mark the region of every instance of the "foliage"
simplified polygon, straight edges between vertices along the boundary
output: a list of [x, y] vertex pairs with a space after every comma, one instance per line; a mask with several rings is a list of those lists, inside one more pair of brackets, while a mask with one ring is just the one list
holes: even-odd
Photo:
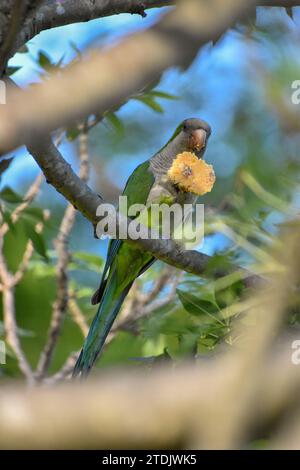
[[[140, 364], [147, 367], [156, 360], [180, 361], [188, 357], [200, 360], [229, 348], [239, 340], [232, 328], [232, 320], [238, 317], [242, 322], [245, 309], [241, 300], [246, 291], [239, 275], [231, 274], [221, 279], [214, 279], [211, 273], [216, 266], [222, 268], [232, 262], [264, 275], [278, 269], [269, 251], [280, 229], [299, 213], [299, 189], [300, 161], [298, 152], [299, 112], [287, 99], [287, 91], [299, 72], [299, 62], [288, 58], [286, 39], [279, 37], [267, 27], [261, 27], [239, 32], [241, 44], [259, 45], [269, 57], [277, 56], [275, 61], [265, 61], [257, 56], [246, 69], [255, 79], [243, 86], [242, 92], [230, 105], [230, 118], [224, 111], [222, 117], [224, 127], [211, 143], [209, 159], [213, 161], [218, 177], [213, 193], [205, 197], [207, 247], [217, 245], [205, 277], [201, 279], [185, 273], [168, 304], [154, 308], [151, 314], [137, 321], [133, 329], [117, 331], [98, 364], [98, 368], [119, 364]], [[34, 252], [24, 276], [14, 292], [21, 344], [31, 364], [36, 365], [45, 341], [56, 293], [56, 270], [57, 254], [53, 247], [61, 217], [61, 208], [51, 207], [51, 220], [44, 221], [44, 210], [49, 208], [48, 200], [41, 198], [26, 208], [15, 223], [12, 218], [15, 208], [24, 201], [24, 193], [5, 184], [0, 191], [2, 221], [10, 226], [5, 238], [4, 253], [10, 271], [17, 271], [29, 239], [33, 244]], [[121, 156], [142, 153], [149, 156], [145, 149], [150, 135], [159, 135], [161, 122], [157, 117], [164, 109], [165, 103], [171, 100], [170, 106], [185, 106], [187, 102], [213, 101], [214, 88], [199, 89], [197, 72], [193, 71], [193, 81], [187, 86], [164, 88], [162, 84], [151, 86], [124, 103], [121, 109], [108, 110], [104, 116], [90, 116], [87, 123], [91, 145], [92, 163], [96, 168], [100, 161], [93, 156], [100, 148], [108, 157], [111, 148], [119, 155], [118, 166], [127, 165]], [[71, 259], [68, 267], [70, 288], [87, 323], [91, 322], [96, 309], [90, 305], [90, 298], [97, 284], [103, 261], [100, 250], [95, 254], [89, 251], [90, 231], [81, 219], [76, 222], [71, 238]], [[57, 371], [73, 351], [80, 350], [84, 337], [69, 310], [55, 352], [51, 372]], [[146, 295], [164, 271], [160, 262], [137, 281], [140, 292]], [[43, 80], [48, 74], [63, 67], [63, 58], [56, 63], [42, 50], [38, 55], [37, 62]], [[15, 377], [21, 375], [13, 352], [9, 350], [7, 366], [0, 371], [6, 376]], [[82, 128], [78, 127], [65, 129], [64, 139], [77, 143]], [[293, 327], [299, 327], [299, 310], [295, 307], [288, 320]], [[86, 237], [85, 247], [76, 250], [78, 230]], [[169, 286], [165, 284], [157, 297], [161, 300], [169, 294]], [[150, 114], [140, 110], [136, 119], [135, 111], [140, 104], [150, 109]], [[114, 180], [108, 169], [109, 185], [113, 186]], [[42, 232], [36, 229], [38, 223], [46, 224]], [[4, 339], [4, 333], [1, 327], [0, 338]]]

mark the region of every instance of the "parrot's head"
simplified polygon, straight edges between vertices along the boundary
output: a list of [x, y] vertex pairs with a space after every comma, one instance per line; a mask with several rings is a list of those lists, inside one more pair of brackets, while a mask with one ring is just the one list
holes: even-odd
[[211, 129], [208, 123], [201, 119], [195, 118], [190, 118], [185, 120], [178, 126], [170, 139], [151, 160], [151, 167], [155, 174], [160, 176], [169, 171], [177, 157], [182, 153], [187, 152], [194, 155], [194, 158], [202, 159], [207, 146], [208, 140], [211, 134]]
[[191, 118], [183, 121], [180, 127], [179, 134], [184, 143], [186, 150], [190, 151], [196, 154], [198, 158], [202, 158], [206, 148], [208, 140], [211, 134], [211, 128], [208, 123], [203, 120], [195, 118]]

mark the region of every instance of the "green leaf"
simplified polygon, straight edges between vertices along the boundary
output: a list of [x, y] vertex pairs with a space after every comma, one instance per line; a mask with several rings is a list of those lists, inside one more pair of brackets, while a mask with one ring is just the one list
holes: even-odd
[[12, 232], [15, 232], [15, 226], [12, 222], [11, 217], [11, 212], [7, 210], [1, 209], [1, 206], [0, 208], [1, 214], [3, 218], [3, 220], [9, 227]]
[[291, 7], [286, 7], [285, 9], [288, 16], [293, 20], [293, 8]]
[[189, 293], [180, 289], [177, 289], [177, 293], [180, 300], [182, 304], [186, 311], [193, 315], [200, 316], [207, 316], [211, 312], [216, 310], [216, 305], [214, 301], [206, 300], [199, 295], [199, 297]]
[[79, 268], [89, 269], [94, 271], [99, 272], [103, 263], [103, 259], [98, 256], [94, 254], [85, 252], [74, 252], [72, 255], [72, 262], [70, 265], [70, 269]]
[[15, 73], [23, 67], [21, 66], [8, 66], [6, 69], [6, 74], [9, 76], [13, 75]]
[[25, 232], [32, 242], [34, 248], [37, 253], [47, 262], [49, 261], [49, 256], [48, 258], [46, 246], [43, 236], [39, 233], [37, 233], [33, 224], [29, 221], [25, 219], [21, 219], [24, 226]]
[[7, 357], [15, 359], [16, 357], [14, 350], [13, 350], [9, 344], [5, 341], [6, 351], [5, 350], [6, 355], [6, 359]]
[[172, 335], [182, 334], [197, 331], [198, 327], [196, 318], [188, 313], [181, 305], [179, 307], [175, 307], [170, 309], [167, 307], [155, 311], [155, 314], [144, 320], [142, 320], [145, 330], [148, 336], [154, 337], [161, 334]]
[[76, 54], [78, 57], [82, 57], [82, 54], [80, 50], [77, 46], [75, 42], [71, 41], [69, 42], [70, 46]]
[[23, 202], [23, 198], [17, 193], [9, 187], [7, 186], [5, 186], [0, 192], [0, 199], [10, 203], [19, 203]]
[[232, 270], [231, 257], [231, 253], [228, 249], [226, 252], [220, 252], [213, 255], [209, 261], [208, 265], [206, 269], [206, 274], [214, 276], [214, 272], [218, 270], [226, 272], [227, 270], [229, 273], [231, 268]]
[[27, 207], [23, 212], [23, 214], [33, 218], [39, 221], [44, 221], [44, 213], [43, 209], [35, 207]]
[[52, 62], [50, 58], [47, 54], [42, 51], [39, 51], [38, 58], [38, 63], [42, 69], [43, 68], [44, 70], [48, 70], [52, 68]]
[[178, 96], [174, 95], [164, 92], [157, 90], [153, 90], [149, 92], [148, 91], [148, 95], [164, 99], [171, 100], [176, 100], [180, 99]]
[[113, 112], [107, 112], [106, 114], [105, 112], [105, 117], [113, 126], [117, 132], [117, 133], [122, 134], [124, 133], [124, 127], [122, 122], [118, 116]]
[[22, 337], [31, 338], [35, 337], [36, 336], [34, 332], [31, 330], [25, 329], [18, 327], [17, 330], [18, 336]]
[[143, 339], [139, 336], [133, 336], [132, 334], [124, 332], [119, 332], [110, 344], [106, 350], [106, 354], [102, 358], [102, 362], [101, 367], [113, 364], [119, 363], [123, 363], [127, 364], [131, 357], [141, 357], [143, 354]]
[[79, 136], [80, 132], [79, 128], [77, 127], [73, 128], [70, 128], [66, 130], [66, 137], [69, 141], [73, 141]]
[[219, 342], [219, 338], [215, 338], [207, 337], [200, 340], [200, 344], [206, 348], [210, 349], [214, 348], [215, 345]]
[[144, 95], [142, 96], [134, 98], [143, 103], [154, 111], [158, 113], [163, 113], [164, 111], [161, 105], [154, 100], [151, 96], [147, 95]]
[[11, 158], [3, 160], [0, 161], [0, 175], [1, 175], [8, 169], [14, 158], [14, 157]]
[[46, 264], [39, 259], [38, 260], [32, 259], [30, 262], [30, 270], [36, 278], [40, 278], [42, 279], [47, 277], [52, 278], [55, 276], [56, 269], [54, 265], [50, 263]]
[[81, 287], [83, 288], [76, 289], [76, 297], [78, 300], [82, 299], [86, 299], [86, 298], [90, 299], [94, 293], [94, 290], [88, 287]]

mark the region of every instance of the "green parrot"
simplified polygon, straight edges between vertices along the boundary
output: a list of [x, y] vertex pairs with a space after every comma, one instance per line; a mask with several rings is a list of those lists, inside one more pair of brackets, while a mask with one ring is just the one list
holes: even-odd
[[[107, 257], [99, 287], [92, 299], [92, 304], [100, 304], [96, 315], [93, 320], [87, 337], [74, 369], [73, 376], [86, 376], [99, 356], [104, 345], [107, 336], [127, 294], [136, 278], [145, 272], [155, 261], [153, 255], [138, 248], [122, 240], [112, 239], [109, 244]], [[201, 119], [192, 118], [184, 121], [178, 126], [171, 138], [164, 147], [157, 152], [153, 157], [138, 166], [130, 176], [123, 192], [123, 196], [127, 196], [127, 203], [128, 207], [134, 204], [143, 204], [148, 207], [152, 202], [159, 203], [165, 202], [169, 197], [172, 202], [182, 204], [194, 204], [197, 198], [194, 194], [182, 191], [167, 178], [167, 173], [177, 155], [185, 151], [194, 152], [199, 159], [203, 157], [211, 131], [210, 126]]]

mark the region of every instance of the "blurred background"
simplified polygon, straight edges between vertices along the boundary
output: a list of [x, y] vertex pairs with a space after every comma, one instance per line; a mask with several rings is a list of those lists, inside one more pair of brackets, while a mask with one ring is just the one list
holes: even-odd
[[[193, 64], [186, 70], [173, 69], [166, 72], [158, 83], [132, 98], [119, 109], [110, 112], [88, 133], [88, 146], [91, 165], [90, 185], [108, 201], [116, 203], [128, 177], [139, 163], [149, 158], [165, 143], [182, 120], [189, 117], [199, 117], [207, 120], [213, 129], [205, 159], [214, 166], [217, 179], [213, 192], [201, 199], [206, 208], [206, 233], [204, 246], [198, 249], [213, 256], [212, 266], [225, 265], [229, 261], [264, 274], [272, 269], [268, 251], [280, 227], [299, 214], [300, 194], [299, 176], [300, 172], [300, 107], [291, 102], [293, 80], [300, 79], [300, 9], [294, 8], [291, 14], [282, 8], [257, 8], [257, 14], [224, 35], [214, 44], [208, 44], [202, 48]], [[232, 279], [220, 287], [211, 279], [200, 280], [191, 275], [174, 273], [158, 263], [138, 281], [136, 289], [121, 313], [125, 319], [133, 302], [143, 318], [123, 324], [113, 333], [97, 366], [98, 370], [109, 366], [132, 365], [149, 368], [155, 361], [181, 361], [188, 357], [196, 357], [201, 361], [220, 353], [239, 341], [231, 327], [232, 320], [243, 313], [233, 306], [240, 301], [242, 282]], [[35, 367], [45, 343], [56, 292], [55, 268], [57, 257], [53, 244], [66, 206], [66, 201], [44, 182], [29, 212], [24, 214], [5, 238], [4, 252], [10, 270], [18, 269], [29, 236], [28, 224], [35, 224], [42, 209], [51, 211], [43, 232], [33, 242], [35, 250], [22, 281], [15, 287], [16, 312], [21, 343], [30, 363]], [[125, 35], [150, 26], [164, 13], [164, 9], [149, 11], [146, 20], [137, 15], [123, 15], [63, 27], [43, 32], [28, 43], [24, 51], [15, 55], [9, 64], [11, 76], [20, 86], [31, 86], [41, 80], [46, 80], [49, 73], [86, 53], [86, 49], [103, 47], [118, 42]], [[97, 286], [108, 242], [94, 239], [90, 224], [78, 213], [70, 240], [71, 260], [69, 266], [70, 289], [82, 322], [74, 314], [74, 305], [69, 307], [50, 367], [50, 373], [58, 372], [72, 352], [80, 350], [84, 332], [96, 311], [90, 304], [90, 298]], [[11, 213], [39, 173], [39, 168], [23, 147], [11, 156], [14, 160], [1, 176], [1, 194], [6, 213]], [[79, 169], [79, 131], [75, 127], [57, 133], [62, 153], [75, 169]], [[22, 377], [14, 354], [8, 347], [7, 365], [0, 368], [0, 378]], [[295, 308], [287, 319], [287, 328], [298, 331], [299, 313]], [[148, 312], [138, 302], [139, 294], [147, 295], [157, 292], [155, 305], [148, 300]]]

